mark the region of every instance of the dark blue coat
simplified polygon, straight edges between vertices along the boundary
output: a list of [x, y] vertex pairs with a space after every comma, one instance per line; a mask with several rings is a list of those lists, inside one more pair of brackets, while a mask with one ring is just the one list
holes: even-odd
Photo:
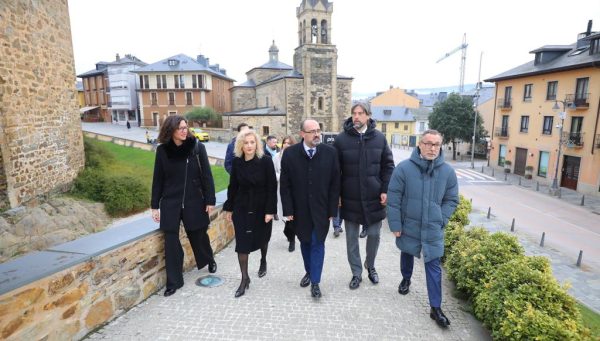
[[383, 220], [386, 216], [385, 206], [380, 203], [380, 195], [387, 192], [389, 180], [394, 169], [394, 163], [392, 153], [383, 134], [375, 129], [376, 123], [372, 120], [367, 121], [368, 127], [364, 134], [360, 135], [353, 125], [352, 117], [344, 122], [344, 131], [336, 136], [334, 144], [338, 152], [341, 174], [341, 218], [360, 224], [370, 225]]
[[284, 217], [294, 215], [293, 225], [298, 238], [303, 242], [310, 242], [313, 229], [315, 229], [318, 241], [325, 241], [329, 229], [329, 217], [336, 217], [339, 198], [339, 188], [340, 184], [339, 169], [336, 150], [331, 146], [323, 144], [318, 144], [314, 157], [310, 159], [304, 149], [304, 143], [302, 142], [287, 148], [281, 160], [280, 192]]
[[422, 250], [425, 262], [444, 256], [444, 228], [459, 203], [457, 178], [454, 169], [449, 165], [445, 163], [442, 152], [435, 160], [431, 161], [421, 159], [419, 149], [415, 148], [410, 158], [401, 162], [394, 170], [388, 189], [388, 203], [387, 207], [389, 227], [392, 232], [401, 232], [401, 236], [396, 239], [397, 247], [404, 252], [419, 257]]

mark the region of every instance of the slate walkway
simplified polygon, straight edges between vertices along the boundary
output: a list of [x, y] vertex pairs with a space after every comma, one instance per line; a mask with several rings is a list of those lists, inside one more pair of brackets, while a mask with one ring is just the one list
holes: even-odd
[[[239, 283], [240, 275], [233, 242], [216, 256], [218, 275], [226, 281], [223, 285], [213, 288], [198, 287], [194, 283], [197, 278], [208, 274], [206, 270], [194, 270], [185, 274], [185, 286], [169, 298], [162, 297], [162, 290], [88, 337], [92, 340], [193, 340], [209, 339], [232, 340], [373, 340], [491, 340], [489, 334], [476, 319], [467, 312], [466, 304], [453, 297], [451, 283], [444, 279], [443, 308], [453, 323], [448, 330], [442, 330], [430, 319], [422, 260], [417, 262], [410, 293], [406, 296], [398, 295], [397, 288], [401, 278], [399, 266], [399, 253], [386, 223], [382, 228], [382, 238], [376, 265], [381, 281], [378, 285], [371, 284], [363, 272], [363, 281], [359, 289], [352, 291], [347, 287], [352, 274], [346, 259], [345, 234], [336, 239], [331, 232], [326, 242], [326, 258], [321, 287], [324, 295], [318, 302], [313, 299], [308, 288], [300, 288], [299, 282], [304, 273], [299, 247], [292, 253], [287, 252], [287, 242], [282, 234], [283, 223], [275, 222], [268, 258], [268, 274], [262, 278], [256, 276], [261, 252], [250, 254], [250, 267], [251, 284], [244, 297], [236, 299], [234, 293]], [[366, 239], [361, 239], [361, 250], [364, 254]]]

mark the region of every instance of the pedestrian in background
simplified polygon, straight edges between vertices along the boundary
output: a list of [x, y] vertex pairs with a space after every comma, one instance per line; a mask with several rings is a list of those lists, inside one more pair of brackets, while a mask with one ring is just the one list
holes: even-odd
[[274, 136], [270, 135], [266, 138], [266, 142], [264, 148], [264, 154], [269, 156], [273, 158], [280, 150], [278, 146], [277, 145], [277, 138]]
[[126, 123], [127, 129], [131, 129], [131, 125], [129, 121], [127, 119]]
[[264, 156], [261, 140], [254, 130], [247, 129], [240, 132], [237, 137], [234, 150], [235, 156], [232, 162], [232, 169], [227, 194], [227, 200], [223, 206], [228, 221], [233, 221], [236, 244], [235, 250], [238, 254], [238, 259], [242, 276], [239, 287], [235, 293], [235, 297], [239, 297], [245, 294], [245, 290], [249, 288], [250, 280], [248, 273], [248, 259], [251, 252], [260, 249], [261, 253], [260, 267], [258, 273], [259, 278], [265, 276], [267, 272], [267, 265], [266, 261], [268, 246], [272, 231], [272, 221], [277, 208], [277, 180], [272, 159]]
[[280, 195], [280, 183], [279, 185], [281, 170], [281, 161], [284, 151], [290, 146], [296, 144], [295, 139], [291, 136], [285, 136], [282, 140], [282, 146], [280, 151], [276, 155], [273, 159], [276, 175], [278, 183], [278, 193], [277, 214], [285, 223], [283, 232], [289, 242], [288, 251], [292, 253], [295, 249], [295, 234], [293, 226], [293, 221], [288, 220], [283, 214]]
[[392, 153], [383, 134], [376, 129], [376, 124], [371, 115], [367, 104], [357, 103], [351, 107], [351, 116], [345, 121], [342, 132], [336, 136], [334, 145], [338, 152], [341, 174], [341, 218], [345, 219], [347, 255], [352, 274], [349, 289], [358, 289], [362, 280], [362, 266], [359, 241], [359, 229], [361, 224], [367, 231], [366, 254], [364, 266], [368, 273], [369, 280], [376, 285], [380, 280], [375, 268], [375, 261], [380, 241], [380, 233], [382, 221], [386, 216], [385, 206], [387, 201], [387, 193], [389, 180], [394, 169], [394, 163]]
[[183, 286], [183, 269], [184, 253], [179, 239], [180, 225], [182, 221], [196, 261], [197, 268], [201, 269], [207, 265], [210, 273], [216, 272], [217, 268], [207, 231], [210, 220], [209, 216], [215, 204], [215, 190], [212, 174], [205, 147], [189, 134], [187, 122], [182, 116], [174, 115], [167, 118], [161, 127], [158, 139], [161, 144], [157, 147], [152, 187], [151, 207], [153, 220], [160, 223], [160, 230], [164, 233], [165, 265], [167, 280], [164, 296], [170, 296]]
[[450, 321], [441, 310], [442, 292], [442, 272], [439, 259], [444, 255], [444, 229], [459, 202], [457, 178], [454, 169], [445, 162], [441, 149], [443, 138], [437, 130], [426, 130], [421, 137], [418, 147], [413, 150], [410, 158], [399, 163], [392, 175], [388, 190], [388, 217], [389, 227], [396, 237], [396, 245], [401, 251], [400, 260], [402, 279], [398, 290], [401, 295], [409, 294], [415, 256], [420, 258], [422, 251], [424, 259], [427, 288], [430, 306], [430, 316], [440, 326], [444, 328], [450, 325]]
[[282, 157], [281, 164], [280, 190], [283, 210], [283, 215], [294, 224], [295, 231], [300, 241], [300, 246], [306, 273], [300, 282], [300, 287], [306, 287], [311, 283], [311, 296], [318, 299], [322, 295], [319, 284], [323, 267], [325, 248], [324, 243], [329, 230], [330, 220], [336, 215], [339, 199], [339, 166], [335, 148], [321, 143], [321, 132], [318, 122], [310, 118], [301, 123], [301, 132], [302, 142], [287, 148]]
[[[224, 163], [224, 167], [228, 174], [231, 174], [232, 162], [235, 156], [234, 152], [236, 140], [236, 137], [233, 137], [227, 147]], [[250, 129], [247, 123], [241, 123], [237, 126], [237, 130], [238, 134], [244, 130]]]

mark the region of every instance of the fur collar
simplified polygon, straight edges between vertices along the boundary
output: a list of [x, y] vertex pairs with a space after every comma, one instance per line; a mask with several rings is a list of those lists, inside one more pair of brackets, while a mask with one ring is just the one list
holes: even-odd
[[165, 144], [165, 148], [167, 155], [168, 159], [185, 159], [190, 156], [197, 140], [193, 137], [188, 137], [179, 147], [174, 143], [172, 139]]

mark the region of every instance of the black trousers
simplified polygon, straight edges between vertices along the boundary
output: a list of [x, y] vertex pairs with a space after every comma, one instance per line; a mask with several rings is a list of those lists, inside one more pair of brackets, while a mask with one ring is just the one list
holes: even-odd
[[[183, 278], [183, 268], [184, 254], [178, 233], [164, 233], [165, 264], [167, 277], [166, 289], [177, 289], [182, 287], [184, 283]], [[210, 262], [214, 260], [213, 251], [211, 247], [209, 238], [206, 229], [192, 231], [186, 231], [187, 236], [194, 254], [198, 270], [204, 267]]]

